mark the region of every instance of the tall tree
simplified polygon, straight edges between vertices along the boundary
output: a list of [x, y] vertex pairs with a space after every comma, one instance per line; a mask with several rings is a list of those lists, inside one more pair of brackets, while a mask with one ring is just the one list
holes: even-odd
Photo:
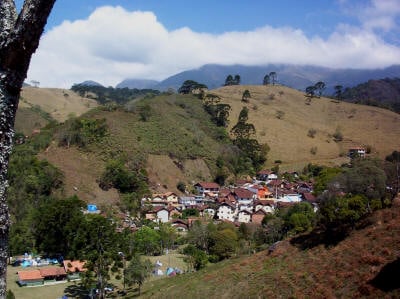
[[6, 298], [6, 277], [8, 245], [8, 237], [10, 222], [6, 198], [7, 196], [7, 176], [9, 156], [12, 150], [12, 142], [14, 134], [14, 124], [16, 112], [18, 105], [21, 88], [26, 77], [32, 55], [36, 50], [39, 44], [39, 39], [42, 34], [55, 0], [26, 0], [18, 16], [14, 1], [10, 0], [1, 0], [0, 3], [0, 299]]
[[272, 83], [274, 86], [277, 80], [277, 73], [275, 72], [271, 72], [270, 71], [269, 76], [272, 81]]
[[334, 91], [335, 89], [334, 95], [337, 100], [342, 100], [343, 86], [341, 85], [337, 85], [335, 86], [334, 87]]
[[267, 74], [266, 74], [263, 79], [263, 85], [267, 85], [270, 84], [270, 76]]
[[315, 84], [315, 88], [318, 93], [319, 97], [321, 97], [324, 90], [325, 90], [326, 86], [326, 84], [322, 81], [320, 81]]
[[234, 84], [236, 85], [240, 85], [241, 81], [241, 78], [239, 74], [236, 74], [234, 77]]
[[139, 255], [135, 255], [130, 262], [128, 267], [125, 272], [125, 278], [128, 285], [138, 284], [138, 291], [140, 297], [141, 291], [141, 287], [146, 279], [150, 276], [152, 268], [152, 265], [149, 259], [147, 259], [143, 260]]

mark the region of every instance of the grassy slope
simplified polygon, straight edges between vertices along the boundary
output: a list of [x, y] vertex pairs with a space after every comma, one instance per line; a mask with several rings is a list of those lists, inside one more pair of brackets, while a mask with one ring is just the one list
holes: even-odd
[[[271, 255], [264, 251], [248, 257], [243, 257], [213, 265], [199, 272], [147, 283], [144, 289], [144, 298], [181, 298], [183, 293], [188, 298], [360, 298], [400, 298], [400, 284], [398, 280], [399, 267], [400, 224], [398, 220], [400, 215], [400, 206], [375, 213], [370, 219], [370, 225], [365, 228], [352, 232], [350, 236], [334, 247], [327, 248], [322, 244], [306, 250], [302, 250], [292, 245], [287, 241], [283, 241]], [[382, 268], [394, 262], [396, 265], [388, 276], [383, 276], [382, 281], [388, 285], [382, 287], [371, 283], [373, 279], [386, 271]]]
[[[84, 199], [100, 203], [115, 202], [116, 193], [105, 193], [98, 189], [96, 182], [102, 171], [106, 157], [114, 156], [123, 153], [132, 158], [138, 155], [148, 156], [147, 168], [152, 189], [158, 192], [174, 190], [179, 180], [189, 184], [196, 181], [212, 179], [208, 166], [213, 164], [220, 146], [210, 137], [210, 124], [204, 120], [208, 118], [201, 107], [200, 101], [195, 98], [187, 96], [172, 95], [147, 99], [152, 111], [150, 119], [146, 122], [140, 121], [137, 113], [128, 113], [120, 111], [108, 112], [96, 109], [87, 115], [107, 119], [111, 134], [98, 148], [94, 148], [92, 153], [81, 153], [73, 149], [65, 150], [53, 145], [42, 156], [62, 169], [66, 174], [66, 188], [68, 195], [75, 193], [74, 186], [80, 190], [79, 195]], [[384, 109], [341, 102], [337, 104], [328, 98], [313, 99], [311, 105], [306, 105], [303, 93], [283, 86], [229, 86], [210, 91], [220, 95], [223, 102], [229, 103], [232, 107], [230, 118], [230, 127], [236, 123], [239, 112], [244, 105], [249, 106], [249, 121], [255, 125], [258, 139], [269, 144], [271, 150], [268, 156], [267, 166], [271, 166], [275, 160], [282, 160], [282, 170], [299, 170], [307, 163], [342, 164], [347, 158], [342, 157], [350, 146], [368, 145], [372, 147], [373, 153], [383, 157], [400, 147], [400, 115]], [[29, 88], [24, 91], [20, 107], [24, 107], [24, 101], [36, 104], [56, 118], [62, 109], [64, 117], [73, 112], [77, 115], [86, 111], [93, 103], [75, 95], [63, 96], [69, 90]], [[249, 89], [252, 96], [248, 104], [240, 102], [244, 89]], [[334, 142], [332, 136], [338, 128], [343, 133], [344, 140], [338, 143]], [[308, 137], [307, 132], [312, 128], [316, 130], [315, 138]], [[276, 118], [277, 110], [284, 113], [282, 119]], [[313, 146], [318, 150], [314, 156], [310, 151]], [[22, 122], [17, 119], [17, 126]]]
[[60, 122], [62, 122], [69, 118], [71, 115], [78, 116], [97, 106], [97, 102], [93, 100], [81, 97], [72, 91], [52, 88], [44, 88], [24, 87], [22, 90], [19, 108], [29, 108], [33, 106], [38, 106], [45, 112], [49, 113], [52, 118]]
[[66, 176], [65, 190], [67, 195], [78, 194], [82, 199], [99, 204], [114, 203], [118, 202], [118, 194], [113, 190], [106, 192], [99, 188], [96, 181], [100, 176], [103, 170], [107, 159], [121, 155], [131, 160], [136, 160], [138, 156], [148, 158], [147, 170], [150, 175], [150, 184], [153, 190], [158, 192], [175, 190], [177, 182], [182, 181], [191, 185], [195, 181], [212, 179], [208, 165], [212, 165], [221, 145], [210, 136], [213, 127], [201, 106], [201, 101], [193, 97], [188, 97], [173, 95], [145, 100], [151, 107], [151, 116], [147, 122], [140, 121], [138, 113], [130, 113], [119, 110], [113, 111], [106, 111], [99, 109], [91, 110], [85, 117], [106, 118], [110, 135], [99, 144], [91, 147], [89, 151], [79, 151], [74, 148], [67, 149], [58, 147], [56, 143], [52, 144], [41, 156], [63, 170]]
[[[347, 153], [347, 149], [352, 146], [371, 146], [374, 154], [383, 157], [396, 149], [400, 148], [400, 115], [387, 110], [368, 106], [351, 104], [343, 102], [338, 103], [326, 98], [314, 98], [309, 106], [305, 104], [305, 98], [303, 93], [283, 86], [230, 86], [220, 88], [211, 92], [221, 96], [224, 102], [229, 103], [233, 109], [231, 113], [231, 126], [235, 124], [241, 108], [246, 105], [249, 109], [249, 121], [255, 125], [257, 132], [257, 137], [260, 142], [267, 142], [271, 148], [268, 158], [268, 164], [272, 164], [276, 160], [282, 160], [288, 169], [297, 169], [309, 162], [331, 164], [344, 162], [339, 156]], [[337, 128], [342, 132], [344, 140], [338, 143], [334, 142], [331, 136], [335, 133]], [[241, 102], [242, 93], [248, 88], [252, 96], [248, 104]], [[306, 135], [311, 127], [317, 131], [315, 138], [311, 138]], [[281, 120], [276, 117], [277, 111], [281, 111], [285, 114]], [[317, 147], [317, 152], [315, 156], [310, 153], [311, 147]], [[273, 94], [275, 99], [270, 99]]]

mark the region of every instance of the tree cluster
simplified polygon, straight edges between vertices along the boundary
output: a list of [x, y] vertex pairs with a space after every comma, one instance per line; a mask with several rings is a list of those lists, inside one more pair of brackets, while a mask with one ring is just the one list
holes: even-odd
[[239, 74], [237, 74], [233, 76], [232, 75], [228, 75], [225, 80], [224, 86], [239, 85], [240, 85], [241, 81], [241, 78]]
[[178, 93], [183, 94], [190, 94], [195, 92], [196, 91], [200, 92], [201, 90], [206, 89], [207, 89], [207, 86], [205, 84], [199, 83], [193, 80], [187, 80], [183, 82], [182, 86], [178, 89]]
[[[248, 122], [248, 113], [249, 111], [247, 107], [243, 107], [239, 115], [238, 122], [232, 127], [231, 132], [233, 136], [233, 141], [234, 145], [238, 147], [242, 153], [240, 157], [240, 165], [246, 164], [249, 165], [240, 171], [246, 170], [248, 174], [249, 173], [254, 173], [262, 167], [266, 160], [266, 156], [268, 152], [269, 148], [266, 144], [262, 145], [255, 139], [253, 137], [256, 131], [254, 125]], [[248, 161], [250, 165], [247, 163]]]
[[274, 71], [270, 72], [270, 73], [265, 75], [263, 79], [263, 85], [268, 85], [272, 82], [273, 85], [275, 85], [277, 81], [277, 73]]
[[74, 84], [71, 88], [71, 90], [77, 93], [82, 97], [92, 98], [101, 104], [105, 104], [107, 103], [114, 102], [118, 104], [124, 104], [134, 99], [135, 99], [147, 96], [152, 96], [159, 95], [161, 91], [150, 89], [142, 89], [118, 88], [98, 86], [92, 85], [78, 84]]

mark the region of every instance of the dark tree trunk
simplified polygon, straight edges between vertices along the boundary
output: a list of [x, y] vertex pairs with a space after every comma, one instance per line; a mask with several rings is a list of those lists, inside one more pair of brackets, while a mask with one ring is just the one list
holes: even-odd
[[12, 144], [14, 133], [14, 122], [20, 94], [21, 87], [26, 77], [31, 57], [37, 48], [49, 14], [54, 4], [55, 0], [26, 0], [19, 15], [17, 15], [15, 4], [13, 0], [0, 0], [0, 299], [6, 299], [6, 275], [8, 251], [8, 235], [10, 223], [7, 201], [7, 186], [8, 188], [7, 176], [9, 157], [12, 150]]

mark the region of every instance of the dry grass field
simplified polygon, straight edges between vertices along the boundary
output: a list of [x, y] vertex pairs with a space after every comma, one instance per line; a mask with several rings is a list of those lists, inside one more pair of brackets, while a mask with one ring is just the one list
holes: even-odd
[[[208, 117], [199, 104], [199, 100], [192, 97], [174, 95], [167, 97], [157, 97], [148, 101], [152, 108], [152, 115], [149, 121], [140, 121], [138, 115], [119, 110], [111, 112], [97, 110], [87, 113], [87, 117], [105, 118], [111, 135], [96, 149], [84, 152], [72, 147], [68, 149], [60, 148], [54, 143], [41, 156], [60, 168], [65, 174], [65, 190], [68, 195], [76, 194], [83, 199], [100, 205], [118, 202], [118, 195], [115, 190], [103, 191], [98, 186], [97, 181], [104, 168], [105, 159], [123, 153], [129, 158], [140, 156], [147, 157], [147, 168], [151, 189], [156, 192], [176, 191], [176, 184], [181, 181], [189, 185], [196, 181], [213, 179], [208, 164], [214, 163], [218, 153], [218, 143], [207, 135], [207, 128], [202, 128], [200, 119]], [[222, 87], [208, 92], [221, 96], [221, 102], [230, 104], [232, 108], [228, 131], [237, 121], [239, 113], [243, 106], [249, 107], [249, 122], [255, 125], [257, 139], [262, 143], [266, 143], [271, 147], [265, 167], [271, 167], [280, 159], [280, 170], [300, 170], [308, 163], [328, 165], [340, 165], [348, 160], [346, 154], [349, 147], [356, 146], [368, 146], [371, 150], [371, 154], [383, 158], [395, 150], [400, 150], [400, 115], [385, 109], [336, 101], [328, 98], [314, 98], [307, 103], [303, 92], [283, 86], [251, 86], [242, 85]], [[96, 105], [93, 101], [81, 98], [69, 90], [36, 88], [30, 87], [23, 90], [20, 108], [37, 105], [59, 121], [63, 121], [70, 115], [80, 115]], [[243, 92], [247, 89], [251, 92], [251, 97], [248, 103], [241, 102]], [[343, 141], [335, 142], [333, 136], [338, 131], [343, 137]], [[16, 126], [22, 126], [24, 119], [18, 117]], [[312, 129], [315, 133], [313, 137], [308, 136]], [[31, 124], [35, 123], [36, 118], [32, 117]], [[36, 119], [36, 125], [40, 127], [40, 122]], [[191, 155], [189, 159], [180, 157]]]
[[19, 108], [29, 108], [36, 105], [40, 107], [44, 111], [50, 114], [52, 118], [60, 122], [63, 122], [71, 116], [79, 116], [91, 109], [97, 106], [97, 102], [94, 100], [83, 98], [70, 90], [51, 88], [46, 88], [24, 87], [22, 90]]
[[[284, 86], [244, 86], [223, 87], [209, 92], [218, 95], [222, 98], [222, 102], [230, 104], [232, 108], [230, 120], [230, 128], [236, 123], [240, 111], [244, 105], [249, 108], [249, 122], [254, 124], [257, 131], [257, 139], [261, 142], [267, 142], [271, 149], [268, 158], [267, 164], [272, 165], [275, 160], [281, 160], [287, 169], [297, 169], [308, 163], [339, 164], [345, 161], [340, 157], [346, 154], [349, 147], [356, 146], [368, 146], [372, 148], [372, 153], [380, 157], [384, 157], [400, 147], [400, 115], [385, 109], [336, 101], [328, 98], [313, 98], [310, 104], [306, 103], [304, 93]], [[247, 89], [251, 92], [249, 103], [241, 102], [243, 92]], [[343, 141], [335, 142], [332, 136], [337, 130], [343, 134]], [[310, 129], [316, 130], [314, 138], [307, 136]], [[311, 153], [312, 148], [316, 148], [316, 154]]]
[[388, 209], [377, 211], [366, 222], [368, 226], [352, 231], [350, 236], [335, 246], [327, 246], [318, 243], [302, 248], [302, 243], [294, 240], [287, 240], [280, 242], [276, 249], [271, 255], [266, 250], [250, 256], [232, 259], [208, 266], [207, 268], [193, 274], [185, 274], [172, 278], [150, 281], [143, 286], [143, 298], [182, 298], [182, 294], [187, 298], [320, 298], [400, 298], [400, 284], [398, 277], [400, 270], [399, 246], [400, 242], [400, 205]]

